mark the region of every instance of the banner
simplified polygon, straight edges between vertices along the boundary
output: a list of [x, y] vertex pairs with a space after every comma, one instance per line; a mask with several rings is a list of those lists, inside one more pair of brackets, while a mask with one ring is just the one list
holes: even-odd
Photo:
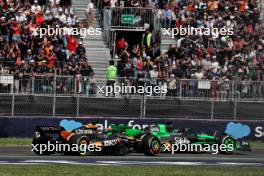
[[173, 123], [175, 128], [179, 129], [182, 128], [189, 128], [198, 133], [204, 133], [212, 135], [216, 133], [226, 133], [233, 136], [234, 138], [239, 139], [255, 141], [264, 141], [264, 121], [241, 121], [219, 120], [189, 120], [183, 119], [161, 118], [158, 119], [154, 118], [146, 118], [142, 119], [138, 118], [106, 118], [100, 117], [96, 118], [92, 117], [81, 118], [59, 117], [55, 118], [45, 117], [0, 117], [0, 137], [33, 137], [36, 126], [55, 126], [53, 125], [63, 126], [67, 130], [71, 130], [79, 127], [90, 122], [96, 123], [98, 125], [98, 129], [103, 129], [107, 128], [112, 124], [126, 124], [132, 128], [142, 129], [152, 124], [166, 123], [169, 122]]

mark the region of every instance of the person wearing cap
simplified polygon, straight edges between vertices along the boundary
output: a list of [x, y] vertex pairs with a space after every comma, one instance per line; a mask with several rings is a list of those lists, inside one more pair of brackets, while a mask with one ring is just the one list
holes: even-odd
[[153, 62], [151, 61], [151, 57], [149, 56], [147, 56], [145, 60], [143, 65], [144, 69], [144, 70], [148, 71], [153, 70]]
[[76, 49], [76, 52], [78, 55], [82, 54], [86, 54], [86, 50], [84, 46], [83, 47], [83, 42], [81, 41], [79, 41], [78, 46]]
[[24, 59], [24, 60], [26, 63], [30, 63], [30, 61], [34, 59], [33, 56], [31, 49], [29, 49], [27, 50], [27, 54]]

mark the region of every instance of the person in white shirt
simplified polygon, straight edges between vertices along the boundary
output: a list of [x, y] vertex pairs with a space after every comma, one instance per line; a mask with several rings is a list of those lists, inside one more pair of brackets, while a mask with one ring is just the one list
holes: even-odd
[[60, 0], [49, 0], [50, 4], [51, 2], [52, 7], [54, 7], [60, 4]]
[[41, 12], [41, 7], [42, 6], [38, 5], [38, 0], [34, 0], [34, 3], [31, 7], [31, 12], [37, 14], [40, 10]]
[[26, 15], [24, 13], [23, 14], [21, 10], [19, 10], [16, 16], [16, 21], [18, 21], [20, 23], [26, 20]]
[[203, 71], [200, 69], [193, 75], [196, 79], [200, 79], [199, 80], [203, 79], [204, 75]]
[[219, 63], [216, 59], [216, 56], [213, 56], [213, 60], [212, 64], [211, 69], [213, 69], [213, 72], [216, 73], [218, 68], [220, 68]]
[[86, 12], [88, 23], [88, 28], [91, 28], [93, 23], [93, 18], [92, 11], [94, 7], [94, 6], [92, 2], [90, 2], [87, 7]]
[[115, 7], [117, 2], [119, 1], [115, 0], [111, 0], [110, 2], [110, 6], [113, 7]]
[[76, 19], [77, 21], [76, 17], [77, 18], [72, 11], [71, 13], [70, 11], [70, 15], [67, 19], [67, 24], [70, 25], [76, 25]]
[[211, 59], [209, 55], [208, 56], [207, 54], [206, 59], [203, 59], [201, 65], [202, 63], [202, 68], [207, 71], [208, 70], [212, 67]]
[[159, 7], [159, 4], [155, 4], [154, 15], [156, 18], [154, 18], [155, 20], [155, 25], [156, 23], [159, 27], [157, 28], [161, 28], [161, 24], [163, 23], [163, 15], [162, 11]]
[[59, 8], [58, 11], [59, 12], [58, 17], [61, 22], [65, 24], [66, 24], [67, 20], [67, 18], [65, 14], [63, 13], [63, 9], [61, 8]]

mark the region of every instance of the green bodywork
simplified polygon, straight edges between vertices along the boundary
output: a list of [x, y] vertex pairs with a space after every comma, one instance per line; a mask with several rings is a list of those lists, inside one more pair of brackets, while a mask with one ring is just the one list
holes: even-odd
[[[139, 135], [146, 132], [143, 130], [134, 129], [124, 124], [120, 124], [118, 125], [111, 125], [111, 129], [109, 134], [116, 133], [121, 133], [129, 137], [131, 137], [136, 138], [137, 136], [141, 136]], [[191, 133], [191, 138], [196, 139], [192, 141], [189, 141], [193, 144], [219, 144], [222, 142], [222, 138], [220, 137], [204, 134], [201, 134]], [[157, 124], [158, 130], [151, 131], [151, 134], [156, 137], [162, 142], [164, 139], [166, 140], [170, 138], [172, 138], [173, 135], [179, 131], [176, 129], [175, 129], [170, 132], [167, 130], [167, 126], [164, 124]], [[243, 145], [243, 143], [233, 140], [235, 143], [235, 150], [241, 150], [250, 151], [250, 147], [249, 144], [247, 144]], [[229, 142], [228, 140], [226, 144], [229, 144], [230, 140]]]

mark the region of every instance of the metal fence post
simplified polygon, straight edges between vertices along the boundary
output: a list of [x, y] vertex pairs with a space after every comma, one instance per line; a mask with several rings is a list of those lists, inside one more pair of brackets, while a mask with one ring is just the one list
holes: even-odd
[[31, 77], [31, 94], [34, 95], [35, 91], [35, 76]]
[[235, 97], [234, 104], [234, 120], [238, 119], [237, 118], [237, 101]]
[[14, 109], [15, 103], [14, 105], [15, 101], [14, 103], [15, 99], [15, 94], [14, 96], [15, 92], [14, 90], [15, 88], [15, 80], [13, 80], [12, 91], [12, 105], [11, 116], [14, 117]]
[[80, 101], [79, 97], [79, 93], [78, 92], [76, 100], [77, 102], [76, 116], [78, 119], [79, 115], [79, 99]]
[[236, 120], [237, 118], [237, 96], [238, 82], [238, 74], [236, 74], [236, 76], [234, 84], [235, 84], [234, 87], [235, 88], [234, 91], [234, 110], [233, 119]]
[[147, 84], [146, 86], [147, 76], [147, 71], [145, 71], [144, 76], [144, 80], [143, 78], [144, 84], [144, 92], [142, 97], [141, 95], [141, 106], [140, 113], [141, 111], [140, 116], [142, 118], [144, 118], [146, 113], [146, 97], [145, 92], [146, 88]]
[[211, 104], [211, 120], [215, 119], [214, 118], [214, 101], [212, 99]]
[[80, 80], [81, 82], [80, 75], [76, 75], [75, 80], [76, 90], [75, 94], [77, 94], [76, 97], [76, 116], [78, 119], [79, 115], [79, 100], [80, 86], [81, 83]]
[[56, 114], [56, 80], [57, 82], [56, 77], [56, 69], [55, 71], [54, 77], [53, 88], [53, 113], [52, 114], [54, 118]]

